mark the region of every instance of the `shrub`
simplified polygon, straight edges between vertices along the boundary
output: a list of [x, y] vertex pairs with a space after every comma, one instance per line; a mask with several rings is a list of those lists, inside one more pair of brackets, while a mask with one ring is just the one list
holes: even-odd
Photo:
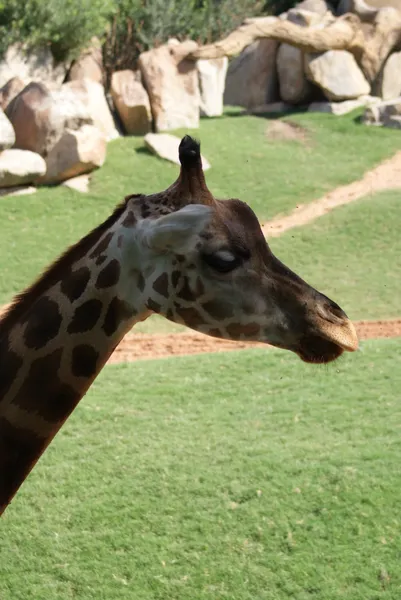
[[19, 0], [0, 0], [0, 52], [4, 53], [9, 44], [20, 41], [32, 46], [50, 46], [54, 56], [58, 61], [73, 56], [96, 35], [103, 35], [108, 21], [112, 15], [115, 5], [113, 0], [27, 0], [23, 2]]

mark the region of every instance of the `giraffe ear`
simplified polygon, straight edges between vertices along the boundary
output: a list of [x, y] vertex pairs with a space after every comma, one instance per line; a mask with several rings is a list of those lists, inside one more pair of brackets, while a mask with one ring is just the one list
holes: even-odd
[[179, 210], [154, 220], [147, 219], [143, 221], [143, 242], [150, 248], [162, 251], [168, 250], [178, 253], [184, 253], [193, 250], [198, 240], [197, 239], [199, 233], [204, 230], [211, 217], [211, 207], [198, 204], [190, 204]]

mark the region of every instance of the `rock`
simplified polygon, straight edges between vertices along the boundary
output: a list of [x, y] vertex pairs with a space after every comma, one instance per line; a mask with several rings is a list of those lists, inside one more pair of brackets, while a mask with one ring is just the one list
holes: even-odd
[[19, 94], [11, 101], [6, 110], [6, 114], [13, 125], [16, 137], [15, 148], [30, 150], [46, 157], [53, 147], [58, 141], [66, 128], [71, 129], [78, 129], [84, 124], [92, 124], [93, 122], [88, 110], [73, 92], [65, 88], [55, 92], [50, 92], [43, 84], [32, 82]]
[[276, 65], [276, 55], [278, 43], [270, 39], [260, 39], [246, 47], [238, 57], [234, 58], [229, 65], [227, 73], [224, 100], [224, 105], [242, 106], [248, 109], [278, 100], [278, 87]]
[[37, 188], [33, 186], [12, 186], [14, 187], [4, 188], [0, 189], [0, 197], [9, 196], [31, 195], [37, 191]]
[[84, 125], [78, 130], [72, 130], [66, 129], [58, 141], [51, 150], [46, 158], [47, 170], [46, 175], [37, 180], [38, 183], [52, 184], [73, 178], [79, 175], [90, 172], [96, 168], [103, 165], [106, 155], [106, 151], [107, 141], [105, 135], [96, 127], [89, 125]]
[[286, 18], [284, 19], [303, 27], [310, 27], [319, 25], [323, 23], [325, 24], [331, 22], [335, 20], [334, 16], [329, 12], [321, 14], [322, 13], [315, 12], [308, 10], [297, 8], [291, 8], [286, 14]]
[[28, 82], [32, 80], [38, 80], [49, 87], [53, 87], [61, 85], [67, 72], [67, 68], [65, 64], [57, 64], [54, 59], [49, 48], [45, 47], [33, 50], [28, 50], [26, 46], [16, 43], [9, 47], [0, 63], [0, 86], [2, 86], [12, 78], [17, 77]]
[[363, 116], [362, 120], [365, 124], [369, 125], [384, 126], [388, 127], [399, 128], [399, 122], [401, 119], [401, 97], [399, 97], [391, 100], [379, 102], [367, 107]]
[[281, 102], [276, 102], [260, 105], [246, 111], [243, 111], [247, 114], [260, 115], [262, 114], [285, 113], [293, 110], [293, 105], [280, 101]]
[[7, 117], [0, 108], [0, 151], [10, 148], [14, 145], [15, 141], [15, 133], [12, 125]]
[[39, 177], [44, 175], [46, 171], [46, 163], [40, 155], [29, 151], [16, 149], [8, 149], [0, 152], [0, 188], [6, 188], [29, 184], [33, 182]]
[[324, 0], [304, 0], [295, 6], [296, 9], [301, 9], [307, 11], [313, 12], [318, 14], [323, 15], [328, 12], [332, 12], [332, 9], [329, 3]]
[[62, 185], [79, 192], [83, 193], [87, 193], [89, 190], [89, 186], [90, 178], [89, 174], [83, 174], [64, 181], [63, 180]]
[[12, 77], [0, 90], [0, 108], [4, 111], [12, 100], [16, 96], [23, 90], [26, 84], [23, 80], [18, 77]]
[[149, 98], [147, 93], [141, 82], [140, 72], [135, 72], [131, 70], [121, 70], [113, 73], [111, 80], [111, 95], [116, 109], [127, 134], [132, 135], [144, 135], [151, 130], [152, 121], [152, 117]]
[[362, 22], [372, 22], [374, 21], [379, 10], [383, 8], [394, 8], [399, 10], [401, 9], [400, 0], [368, 0], [366, 3], [365, 0], [341, 0], [338, 5], [336, 14], [340, 16], [347, 13], [354, 13], [360, 18]]
[[[172, 42], [141, 54], [138, 62], [149, 97], [156, 131], [163, 131], [181, 127], [190, 128], [197, 128], [199, 124], [200, 100], [196, 62], [183, 58], [190, 50], [188, 43], [176, 44]], [[197, 46], [193, 41], [191, 48], [195, 50]]]
[[328, 100], [346, 100], [369, 94], [370, 90], [370, 86], [357, 64], [353, 55], [346, 51], [340, 50], [331, 50], [320, 54], [307, 55], [305, 59], [307, 78], [321, 88]]
[[385, 100], [393, 99], [401, 95], [401, 52], [395, 52], [389, 56], [385, 64], [379, 81], [377, 93]]
[[97, 38], [93, 38], [90, 45], [87, 49], [83, 50], [77, 60], [74, 61], [70, 69], [67, 77], [68, 81], [88, 79], [103, 85], [104, 81], [102, 48], [100, 42]]
[[[144, 140], [146, 147], [153, 153], [164, 159], [179, 165], [178, 150], [181, 139], [171, 134], [149, 133], [145, 135]], [[210, 169], [210, 163], [202, 156], [202, 166], [204, 170]]]
[[307, 80], [304, 70], [304, 54], [300, 49], [285, 43], [280, 45], [277, 54], [277, 69], [279, 84], [280, 96], [284, 102], [292, 104], [301, 104], [307, 102], [312, 97], [314, 89], [311, 83]]
[[346, 114], [364, 106], [377, 103], [381, 99], [370, 96], [363, 96], [357, 99], [344, 101], [340, 102], [314, 102], [309, 105], [308, 112], [322, 112], [340, 116]]
[[104, 133], [108, 141], [118, 138], [119, 134], [115, 126], [113, 118], [105, 96], [104, 89], [102, 85], [94, 81], [87, 79], [76, 80], [65, 83], [62, 87], [63, 91], [67, 89], [73, 92], [77, 98], [87, 109], [92, 119], [93, 123], [100, 131]]
[[228, 67], [228, 57], [213, 59], [202, 59], [197, 61], [197, 67], [199, 80], [200, 96], [200, 110], [202, 116], [210, 117], [221, 116], [223, 112], [223, 97], [224, 93], [226, 76]]

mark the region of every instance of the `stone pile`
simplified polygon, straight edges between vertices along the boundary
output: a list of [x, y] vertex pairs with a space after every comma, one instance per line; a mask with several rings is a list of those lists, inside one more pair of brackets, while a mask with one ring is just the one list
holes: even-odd
[[69, 183], [75, 189], [87, 189], [87, 174], [104, 163], [108, 144], [122, 134], [146, 136], [147, 147], [168, 159], [177, 141], [169, 136], [155, 138], [155, 134], [178, 128], [198, 128], [200, 117], [220, 117], [223, 111], [223, 104], [241, 106], [249, 113], [282, 112], [297, 107], [340, 115], [366, 105], [365, 123], [400, 128], [401, 119], [401, 13], [395, 0], [342, 0], [336, 16], [326, 0], [304, 0], [294, 8], [279, 16], [250, 19], [224, 39], [215, 44], [200, 46], [195, 42], [170, 39], [166, 44], [143, 53], [139, 58], [136, 70], [117, 71], [111, 75], [110, 89], [106, 91], [101, 45], [96, 38], [72, 65], [56, 64], [48, 48], [34, 53], [17, 44], [8, 49], [0, 64], [0, 189], [26, 185]]

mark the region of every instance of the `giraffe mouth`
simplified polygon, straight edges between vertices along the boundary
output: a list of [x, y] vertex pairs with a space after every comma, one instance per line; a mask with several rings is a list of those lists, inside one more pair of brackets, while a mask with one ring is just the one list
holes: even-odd
[[319, 336], [311, 334], [304, 336], [301, 340], [299, 347], [295, 350], [296, 354], [300, 357], [303, 362], [317, 364], [327, 364], [337, 359], [343, 354], [344, 350], [339, 344]]

